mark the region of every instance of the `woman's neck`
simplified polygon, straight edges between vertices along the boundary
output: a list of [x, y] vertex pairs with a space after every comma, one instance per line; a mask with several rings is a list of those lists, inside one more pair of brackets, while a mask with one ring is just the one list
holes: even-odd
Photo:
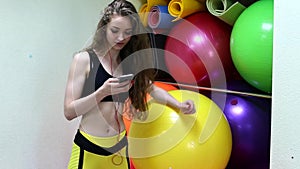
[[106, 57], [112, 57], [110, 58], [114, 61], [118, 61], [119, 57], [119, 55], [120, 51], [116, 51], [116, 50], [111, 49], [106, 52]]
[[102, 58], [111, 59], [115, 62], [116, 61], [118, 61], [119, 57], [118, 58], [120, 51], [115, 50], [111, 49], [102, 51], [100, 50], [94, 49], [94, 51], [98, 57], [104, 59]]

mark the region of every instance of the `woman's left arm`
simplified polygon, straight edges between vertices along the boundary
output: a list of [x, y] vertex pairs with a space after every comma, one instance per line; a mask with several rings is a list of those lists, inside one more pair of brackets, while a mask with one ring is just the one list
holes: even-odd
[[194, 102], [191, 100], [187, 100], [183, 102], [180, 102], [173, 97], [168, 92], [152, 83], [152, 84], [150, 87], [150, 91], [149, 91], [152, 98], [156, 100], [155, 101], [161, 104], [164, 104], [168, 106], [181, 111], [182, 113], [187, 114], [191, 114], [195, 113], [195, 109]]

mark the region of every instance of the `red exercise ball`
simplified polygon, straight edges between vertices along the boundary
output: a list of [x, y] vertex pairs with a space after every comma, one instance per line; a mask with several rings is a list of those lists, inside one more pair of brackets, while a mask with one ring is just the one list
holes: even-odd
[[183, 19], [171, 29], [166, 41], [165, 50], [165, 58], [166, 66], [169, 72], [168, 72], [177, 82], [181, 83], [211, 87], [223, 87], [226, 83], [226, 79], [229, 78], [237, 72], [233, 64], [230, 53], [230, 36], [232, 27], [227, 24], [216, 17], [207, 12], [198, 12]]

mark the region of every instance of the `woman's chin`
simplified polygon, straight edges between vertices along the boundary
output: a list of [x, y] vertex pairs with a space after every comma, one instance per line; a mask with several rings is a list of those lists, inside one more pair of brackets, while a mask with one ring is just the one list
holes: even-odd
[[117, 44], [113, 46], [113, 49], [118, 50], [120, 50], [126, 45], [122, 44]]

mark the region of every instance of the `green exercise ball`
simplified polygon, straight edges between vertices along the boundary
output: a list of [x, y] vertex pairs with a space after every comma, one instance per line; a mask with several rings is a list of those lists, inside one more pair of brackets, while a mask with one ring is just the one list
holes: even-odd
[[242, 77], [250, 84], [256, 88], [260, 90], [268, 93], [272, 93], [272, 66], [273, 44], [273, 1], [265, 0], [261, 1], [257, 1], [244, 10], [241, 14], [237, 19], [233, 27], [230, 39], [230, 48], [231, 56], [235, 66]]

